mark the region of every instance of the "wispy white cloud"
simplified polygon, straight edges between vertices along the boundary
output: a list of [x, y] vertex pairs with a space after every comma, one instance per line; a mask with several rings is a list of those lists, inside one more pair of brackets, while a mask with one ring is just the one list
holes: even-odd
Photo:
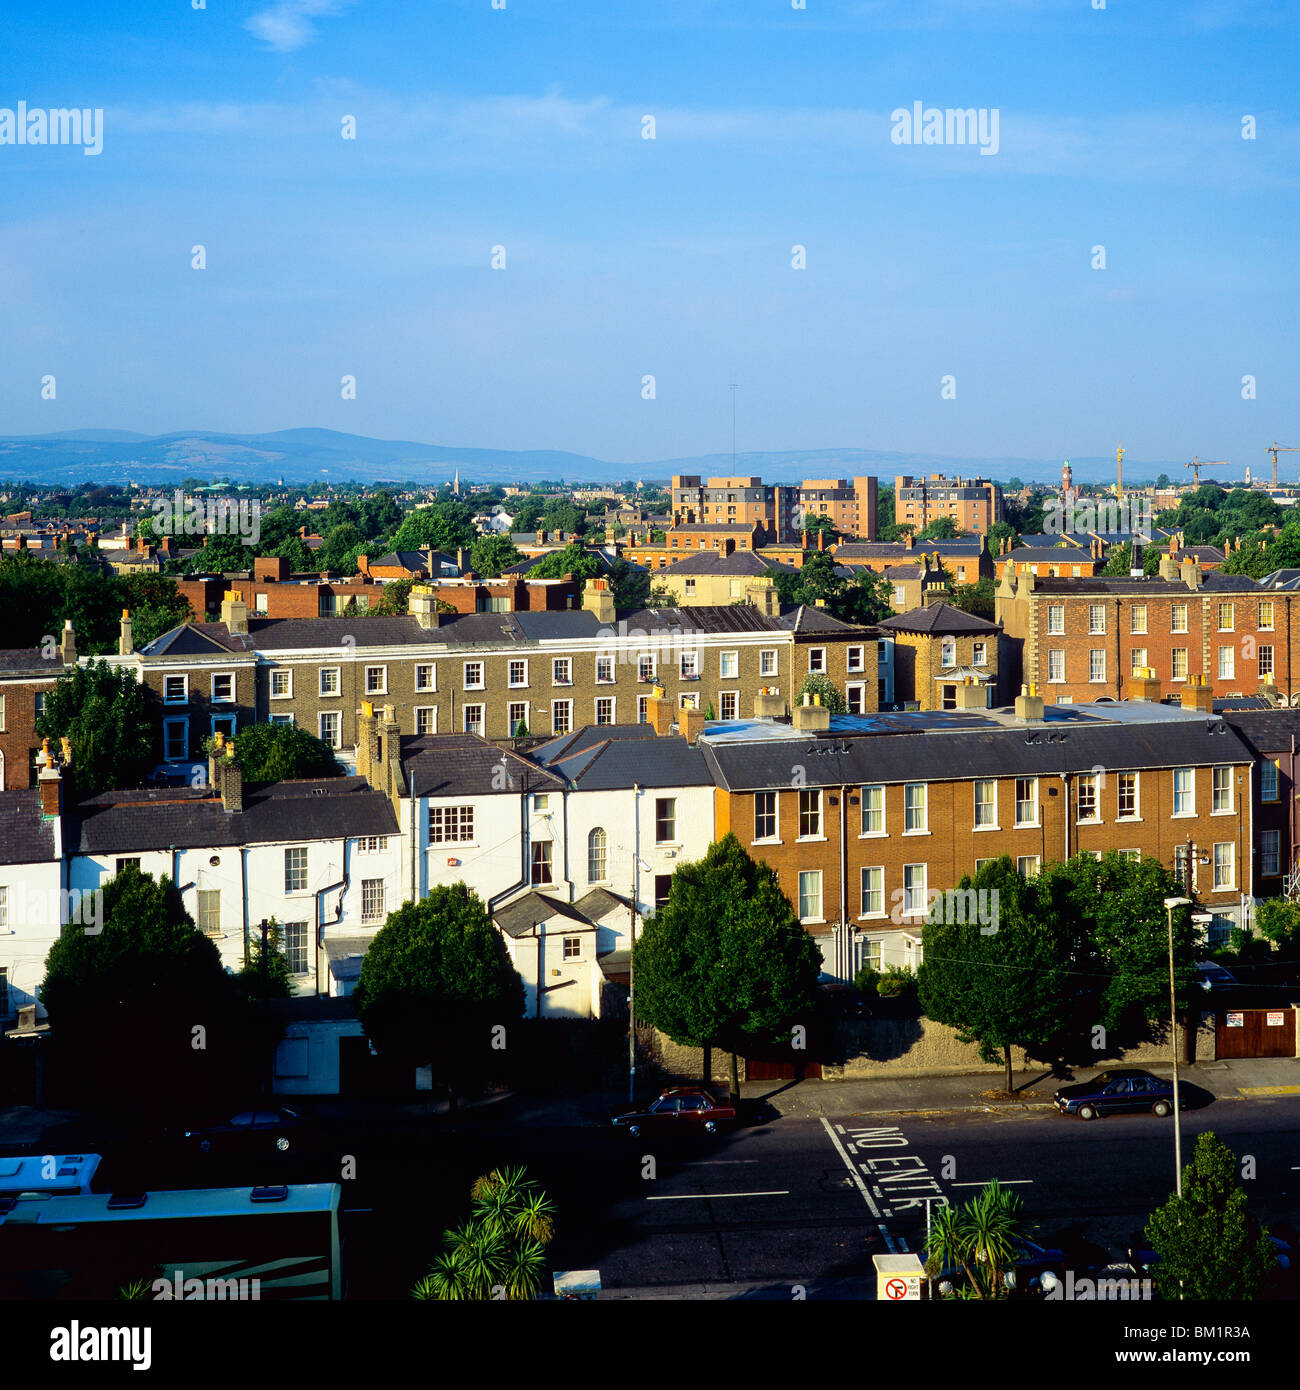
[[[1300, 187], [1300, 129], [1261, 110], [1259, 140], [1241, 140], [1241, 112], [1187, 107], [1069, 117], [1001, 105], [1000, 146], [995, 158], [978, 158], [973, 147], [897, 146], [890, 141], [890, 108], [802, 107], [634, 107], [599, 95], [575, 99], [557, 90], [534, 94], [404, 100], [382, 93], [323, 87], [317, 97], [303, 103], [191, 103], [110, 111], [114, 128], [124, 133], [289, 139], [337, 131], [341, 112], [356, 115], [359, 142], [380, 142], [371, 159], [390, 167], [530, 174], [546, 171], [620, 170], [648, 160], [653, 169], [752, 168], [770, 175], [783, 168], [852, 167], [918, 177], [1060, 176], [1113, 184], [1153, 183], [1240, 190]], [[949, 93], [900, 89], [893, 98], [903, 110], [919, 99], [928, 107], [950, 105]], [[642, 116], [653, 113], [657, 129], [654, 142], [641, 140]]]
[[315, 19], [340, 13], [352, 0], [278, 0], [246, 20], [244, 27], [272, 49], [281, 52], [293, 52], [307, 45], [316, 37]]

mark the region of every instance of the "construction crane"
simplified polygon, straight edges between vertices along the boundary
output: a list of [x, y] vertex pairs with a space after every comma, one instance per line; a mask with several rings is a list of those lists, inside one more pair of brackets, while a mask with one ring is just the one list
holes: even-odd
[[1275, 442], [1273, 446], [1266, 446], [1266, 452], [1272, 456], [1272, 485], [1275, 489], [1278, 485], [1278, 453], [1283, 452], [1300, 452], [1300, 448], [1296, 447], [1281, 446]]
[[1194, 487], [1199, 489], [1200, 485], [1199, 473], [1201, 468], [1219, 466], [1231, 467], [1230, 461], [1202, 461], [1195, 457], [1191, 463], [1186, 463], [1183, 467], [1193, 469]]

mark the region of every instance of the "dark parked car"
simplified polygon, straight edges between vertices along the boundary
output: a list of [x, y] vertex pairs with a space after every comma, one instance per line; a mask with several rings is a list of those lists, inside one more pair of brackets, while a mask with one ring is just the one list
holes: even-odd
[[1235, 988], [1238, 984], [1236, 978], [1225, 968], [1213, 962], [1196, 962], [1196, 968], [1200, 985], [1203, 990], [1213, 993], [1221, 992]]
[[306, 1126], [298, 1112], [284, 1107], [240, 1111], [219, 1122], [185, 1132], [185, 1139], [203, 1152], [257, 1153], [269, 1150], [283, 1153], [302, 1146], [306, 1133]]
[[[1173, 1088], [1171, 1082], [1140, 1070], [1113, 1070], [1102, 1073], [1090, 1081], [1060, 1088], [1055, 1092], [1054, 1102], [1061, 1113], [1076, 1115], [1083, 1120], [1092, 1120], [1099, 1115], [1129, 1112], [1150, 1112], [1162, 1117], [1171, 1114], [1173, 1109]], [[1180, 1096], [1181, 1108], [1186, 1108], [1186, 1098]]]
[[735, 1120], [737, 1111], [731, 1106], [721, 1104], [703, 1088], [676, 1087], [664, 1090], [658, 1098], [644, 1109], [613, 1117], [613, 1124], [635, 1138], [642, 1133], [670, 1134], [717, 1133], [722, 1125]]
[[862, 995], [853, 985], [837, 982], [829, 982], [818, 985], [818, 989], [830, 1008], [837, 1016], [858, 1019], [869, 1019], [873, 1013]]

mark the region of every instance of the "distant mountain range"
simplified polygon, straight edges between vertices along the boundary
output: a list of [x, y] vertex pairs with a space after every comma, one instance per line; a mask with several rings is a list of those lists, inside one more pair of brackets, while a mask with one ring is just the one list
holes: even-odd
[[[259, 434], [229, 434], [195, 430], [149, 436], [123, 430], [91, 429], [36, 436], [0, 436], [0, 480], [25, 480], [38, 483], [138, 483], [157, 486], [177, 483], [186, 476], [229, 478], [233, 482], [285, 483], [399, 481], [421, 486], [449, 481], [458, 468], [465, 482], [526, 483], [548, 479], [579, 483], [611, 483], [627, 479], [664, 480], [677, 473], [728, 475], [733, 472], [732, 455], [723, 453], [629, 464], [612, 462], [565, 451], [465, 448], [378, 439], [324, 429], [302, 428]], [[1062, 461], [1015, 458], [970, 458], [844, 448], [740, 453], [734, 459], [735, 473], [759, 475], [769, 482], [874, 474], [886, 482], [897, 473], [923, 474], [933, 472], [1050, 483], [1059, 479]], [[1113, 459], [1077, 458], [1070, 460], [1076, 482], [1107, 481], [1115, 475]], [[1125, 462], [1129, 482], [1153, 479], [1162, 471], [1181, 479], [1182, 470], [1176, 463], [1137, 463]]]

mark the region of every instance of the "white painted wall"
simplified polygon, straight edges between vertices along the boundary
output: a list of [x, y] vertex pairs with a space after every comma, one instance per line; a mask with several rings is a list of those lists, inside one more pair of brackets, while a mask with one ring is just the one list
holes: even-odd
[[[0, 888], [4, 889], [3, 917], [0, 921], [0, 965], [8, 969], [10, 1013], [36, 1001], [39, 987], [45, 973], [45, 962], [50, 948], [58, 938], [67, 902], [60, 892], [60, 863], [56, 860], [31, 864], [0, 865]], [[44, 1009], [38, 1009], [38, 1018], [44, 1018]]]

